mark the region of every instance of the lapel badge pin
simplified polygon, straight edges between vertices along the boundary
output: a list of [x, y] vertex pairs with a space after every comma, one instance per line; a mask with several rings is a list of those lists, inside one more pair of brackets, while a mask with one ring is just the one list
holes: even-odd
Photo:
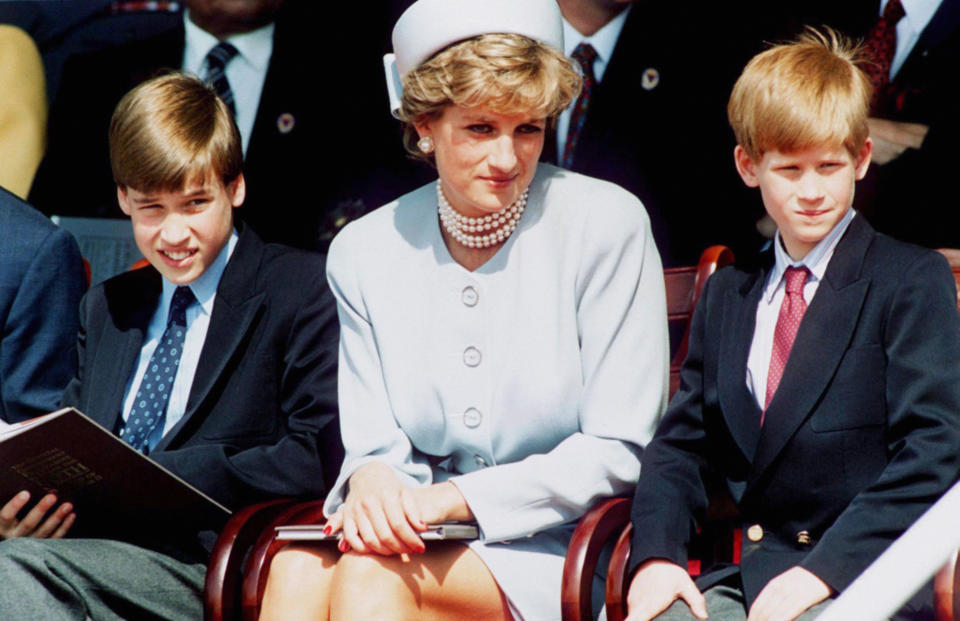
[[643, 89], [648, 91], [652, 90], [658, 86], [660, 79], [660, 75], [658, 70], [654, 68], [647, 68], [642, 72], [641, 79], [641, 85]]
[[277, 129], [282, 134], [287, 134], [291, 132], [295, 125], [295, 117], [290, 113], [281, 113], [277, 119]]

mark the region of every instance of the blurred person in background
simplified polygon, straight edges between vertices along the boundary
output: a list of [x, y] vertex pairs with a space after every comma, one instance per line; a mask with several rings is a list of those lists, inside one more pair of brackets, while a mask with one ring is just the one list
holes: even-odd
[[28, 34], [14, 26], [0, 24], [0, 153], [3, 159], [3, 165], [0, 169], [0, 186], [22, 198], [26, 197], [44, 151], [47, 114], [47, 107], [43, 65], [36, 46]]

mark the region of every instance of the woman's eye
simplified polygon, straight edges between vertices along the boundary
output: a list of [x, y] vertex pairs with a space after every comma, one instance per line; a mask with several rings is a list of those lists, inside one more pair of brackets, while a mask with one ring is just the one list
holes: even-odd
[[518, 127], [517, 132], [525, 134], [535, 134], [540, 132], [544, 130], [540, 126], [532, 124], [525, 124]]
[[468, 126], [468, 130], [474, 133], [481, 134], [487, 134], [492, 132], [492, 127], [488, 124], [475, 124]]

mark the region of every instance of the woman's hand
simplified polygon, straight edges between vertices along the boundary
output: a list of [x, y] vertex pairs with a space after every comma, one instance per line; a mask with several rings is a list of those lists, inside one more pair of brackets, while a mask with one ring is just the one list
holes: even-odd
[[389, 467], [379, 462], [372, 462], [361, 467], [350, 478], [348, 495], [342, 507], [328, 519], [326, 531], [329, 535], [342, 530], [343, 538], [340, 544], [341, 551], [352, 549], [358, 553], [399, 554], [421, 553], [426, 549], [419, 533], [424, 531], [428, 523], [452, 520], [468, 520], [473, 516], [458, 489], [450, 482], [431, 485], [425, 488], [407, 488]]
[[53, 538], [62, 538], [74, 523], [75, 517], [72, 504], [68, 502], [62, 504], [54, 510], [57, 503], [57, 497], [51, 493], [46, 495], [19, 521], [17, 516], [30, 500], [30, 492], [23, 491], [17, 494], [0, 509], [0, 540], [18, 537]]

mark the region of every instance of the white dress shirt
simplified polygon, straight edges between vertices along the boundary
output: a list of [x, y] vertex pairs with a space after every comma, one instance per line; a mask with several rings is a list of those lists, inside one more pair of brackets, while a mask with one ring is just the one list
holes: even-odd
[[747, 364], [746, 385], [762, 410], [765, 404], [767, 379], [772, 352], [775, 329], [785, 292], [783, 276], [787, 268], [805, 266], [810, 272], [803, 289], [804, 299], [809, 306], [823, 277], [838, 242], [857, 213], [851, 208], [847, 213], [822, 240], [799, 261], [793, 261], [783, 248], [778, 229], [774, 241], [775, 264], [769, 275], [757, 309], [755, 329]]
[[[904, 17], [899, 21], [896, 28], [897, 40], [897, 45], [894, 57], [891, 63], [890, 79], [893, 79], [911, 52], [917, 41], [939, 7], [942, 0], [901, 0], [905, 13]], [[889, 0], [882, 0], [879, 15], [881, 15]]]
[[[632, 5], [628, 5], [622, 12], [592, 35], [587, 37], [582, 34], [565, 19], [563, 19], [564, 53], [569, 58], [575, 49], [581, 42], [588, 43], [597, 51], [597, 57], [593, 64], [594, 75], [596, 83], [600, 83], [611, 58]], [[559, 116], [557, 124], [557, 147], [558, 159], [563, 157], [568, 131], [572, 108], [575, 100]], [[579, 69], [579, 63], [573, 62]]]
[[[242, 139], [242, 147], [245, 155], [253, 128], [265, 79], [273, 49], [274, 24], [271, 23], [253, 31], [229, 36], [225, 39], [237, 48], [238, 54], [227, 64], [225, 72], [234, 97], [236, 112], [236, 120]], [[218, 39], [193, 23], [189, 18], [189, 11], [185, 11], [184, 18], [186, 35], [182, 69], [204, 79], [209, 71], [205, 61], [210, 50], [219, 43]]]
[[[219, 282], [228, 261], [237, 243], [238, 235], [234, 230], [227, 243], [210, 266], [189, 286], [197, 301], [186, 309], [186, 336], [167, 408], [164, 428], [156, 428], [150, 436], [150, 446], [155, 446], [163, 436], [179, 422], [185, 412], [197, 365], [207, 332]], [[151, 358], [166, 328], [171, 301], [177, 286], [163, 278], [160, 300], [147, 328], [139, 356], [125, 391], [122, 415], [125, 423], [130, 415], [136, 394]]]

